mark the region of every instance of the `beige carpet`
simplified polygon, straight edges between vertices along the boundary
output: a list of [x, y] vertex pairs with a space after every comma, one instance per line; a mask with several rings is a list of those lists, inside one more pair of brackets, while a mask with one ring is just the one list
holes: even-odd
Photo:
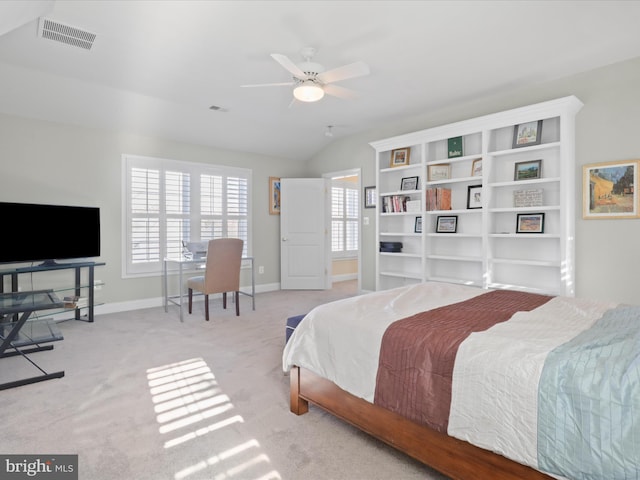
[[[220, 298], [211, 302], [211, 322], [205, 322], [202, 302], [197, 303], [193, 314], [180, 323], [175, 305], [167, 314], [160, 308], [96, 316], [95, 324], [73, 321], [58, 324], [66, 339], [55, 344], [55, 350], [31, 355], [46, 371], [65, 370], [65, 377], [0, 392], [2, 415], [0, 454], [78, 454], [80, 480], [325, 479], [440, 479], [444, 477], [312, 406], [308, 414], [298, 417], [288, 411], [288, 377], [280, 370], [286, 317], [307, 312], [315, 305], [355, 294], [355, 282], [343, 282], [330, 291], [281, 291], [257, 295], [255, 312], [251, 310], [250, 298], [241, 296], [241, 317], [235, 317], [233, 307], [222, 311]], [[0, 358], [0, 382], [39, 373], [24, 358]]]

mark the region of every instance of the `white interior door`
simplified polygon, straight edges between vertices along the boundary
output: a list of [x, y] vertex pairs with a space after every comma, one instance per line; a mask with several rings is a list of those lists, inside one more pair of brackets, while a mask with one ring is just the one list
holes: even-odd
[[288, 179], [283, 177], [280, 184], [281, 204], [281, 289], [326, 289], [331, 288], [328, 223], [329, 205], [328, 180], [320, 178]]

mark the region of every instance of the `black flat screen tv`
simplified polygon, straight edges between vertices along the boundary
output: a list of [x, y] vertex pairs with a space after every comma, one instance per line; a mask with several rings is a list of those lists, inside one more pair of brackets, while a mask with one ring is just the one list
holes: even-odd
[[41, 262], [52, 265], [57, 260], [81, 259], [100, 256], [100, 210], [96, 207], [0, 202], [0, 225], [2, 225], [2, 239], [0, 243], [0, 263]]

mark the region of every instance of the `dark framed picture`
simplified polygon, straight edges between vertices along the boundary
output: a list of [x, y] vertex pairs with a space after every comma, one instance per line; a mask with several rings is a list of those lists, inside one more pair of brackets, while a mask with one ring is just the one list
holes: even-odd
[[457, 222], [458, 216], [438, 216], [436, 222], [436, 233], [457, 233]]
[[415, 219], [414, 232], [417, 233], [422, 233], [422, 217], [416, 217]]
[[524, 214], [517, 214], [517, 218], [516, 233], [544, 233], [544, 213], [528, 213]]
[[376, 206], [377, 193], [376, 192], [376, 186], [365, 186], [364, 189], [364, 208], [375, 208]]
[[459, 157], [463, 156], [463, 136], [448, 138], [448, 158], [452, 158]]
[[401, 183], [401, 190], [417, 190], [418, 188], [418, 181], [419, 177], [418, 176], [415, 176], [411, 177], [406, 177], [402, 178]]
[[514, 180], [518, 181], [521, 180], [528, 180], [541, 178], [541, 164], [542, 160], [535, 160], [529, 161], [519, 162], [515, 163], [514, 174]]
[[395, 149], [391, 151], [391, 156], [390, 167], [395, 167], [400, 166], [409, 165], [410, 155], [410, 147]]
[[514, 126], [513, 139], [513, 143], [512, 148], [517, 148], [541, 144], [542, 126], [543, 120], [536, 121], [519, 124]]
[[475, 209], [482, 208], [482, 185], [468, 185], [467, 206], [468, 209]]

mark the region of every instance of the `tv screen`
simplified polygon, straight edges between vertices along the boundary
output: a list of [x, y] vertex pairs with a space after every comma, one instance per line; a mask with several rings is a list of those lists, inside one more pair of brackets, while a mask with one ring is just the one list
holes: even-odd
[[48, 263], [58, 260], [62, 260], [95, 257], [100, 255], [100, 208], [94, 207], [0, 202], [0, 221], [4, 227], [0, 249], [0, 262], [5, 263], [34, 262], [42, 261]]

